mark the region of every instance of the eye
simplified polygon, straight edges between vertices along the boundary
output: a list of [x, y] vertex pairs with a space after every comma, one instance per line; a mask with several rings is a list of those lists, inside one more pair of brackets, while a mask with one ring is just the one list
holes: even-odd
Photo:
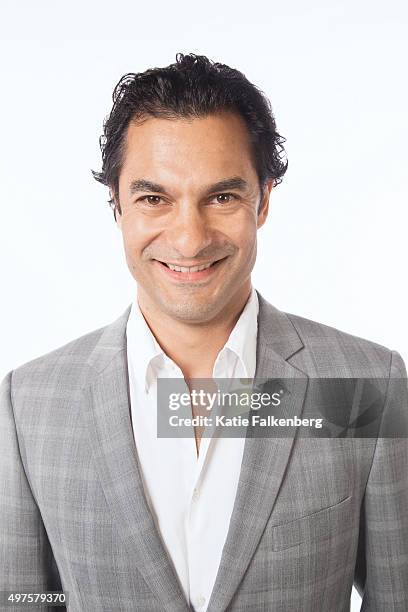
[[232, 200], [236, 200], [237, 198], [238, 197], [231, 193], [223, 193], [218, 195], [214, 197], [217, 199], [217, 203], [222, 204], [227, 204], [231, 203]]
[[145, 202], [150, 205], [153, 206], [160, 204], [161, 198], [160, 196], [151, 195], [147, 195], [140, 198], [136, 201], [143, 202]]

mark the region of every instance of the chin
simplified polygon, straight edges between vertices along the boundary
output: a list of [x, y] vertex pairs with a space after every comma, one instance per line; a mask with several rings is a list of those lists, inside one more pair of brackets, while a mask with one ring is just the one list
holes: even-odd
[[214, 304], [212, 302], [206, 303], [199, 303], [195, 304], [190, 302], [179, 303], [175, 303], [170, 306], [168, 302], [164, 306], [164, 310], [168, 316], [175, 318], [181, 321], [201, 323], [211, 319], [215, 314]]

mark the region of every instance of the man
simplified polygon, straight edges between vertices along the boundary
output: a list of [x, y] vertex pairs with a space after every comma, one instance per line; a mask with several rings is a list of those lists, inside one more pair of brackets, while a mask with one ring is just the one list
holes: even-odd
[[[0, 473], [1, 507], [0, 590], [67, 591], [70, 611], [205, 611], [344, 612], [349, 609], [353, 582], [360, 591], [364, 612], [406, 611], [408, 607], [408, 438], [384, 435], [396, 411], [406, 416], [406, 369], [398, 352], [315, 322], [279, 311], [251, 286], [251, 274], [256, 258], [256, 235], [267, 219], [270, 193], [286, 171], [282, 145], [268, 101], [240, 72], [201, 56], [177, 54], [176, 64], [122, 77], [115, 90], [113, 107], [101, 139], [103, 168], [93, 176], [109, 187], [116, 222], [122, 233], [128, 267], [137, 284], [137, 297], [117, 320], [9, 373], [2, 385], [0, 430], [2, 454]], [[384, 389], [379, 401], [371, 401], [355, 428], [376, 422], [371, 410], [381, 413], [375, 435], [301, 436], [295, 427], [284, 435], [258, 435], [250, 427], [242, 437], [204, 437], [198, 425], [192, 437], [158, 437], [157, 390], [162, 379], [184, 380], [190, 393], [200, 379], [279, 379], [283, 413], [295, 418], [320, 405], [327, 416], [335, 406], [332, 424], [360, 404], [364, 389], [353, 381], [373, 379], [372, 390]], [[311, 383], [333, 379], [352, 394], [324, 396]]]

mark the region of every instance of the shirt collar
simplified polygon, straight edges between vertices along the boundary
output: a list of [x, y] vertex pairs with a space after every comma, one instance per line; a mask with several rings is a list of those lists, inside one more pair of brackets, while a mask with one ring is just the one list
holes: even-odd
[[251, 293], [240, 316], [237, 321], [227, 341], [217, 357], [217, 361], [223, 352], [228, 349], [234, 353], [240, 361], [246, 378], [253, 378], [255, 374], [256, 358], [257, 326], [257, 321], [259, 309], [258, 297], [254, 288], [252, 288]]
[[132, 304], [126, 328], [127, 345], [128, 363], [135, 366], [132, 373], [140, 380], [143, 379], [145, 390], [148, 391], [149, 383], [148, 373], [152, 362], [161, 358], [165, 355], [163, 350], [158, 343], [141, 311], [136, 297]]
[[[149, 374], [153, 362], [161, 359], [168, 360], [168, 357], [158, 343], [141, 311], [137, 298], [132, 303], [126, 329], [128, 361], [129, 365], [134, 362], [135, 366], [133, 372], [144, 384], [145, 389], [147, 392], [153, 379]], [[247, 378], [253, 378], [255, 373], [256, 361], [257, 321], [259, 309], [259, 303], [256, 291], [253, 287], [250, 296], [227, 341], [217, 356], [216, 363], [227, 350], [231, 351], [238, 357]]]

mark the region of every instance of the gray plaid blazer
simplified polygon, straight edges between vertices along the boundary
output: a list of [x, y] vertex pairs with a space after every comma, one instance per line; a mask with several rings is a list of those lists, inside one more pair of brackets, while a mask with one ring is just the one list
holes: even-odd
[[[131, 306], [114, 322], [9, 372], [1, 386], [0, 423], [0, 591], [37, 592], [62, 589], [69, 594], [69, 612], [186, 612], [193, 609], [185, 599], [170, 559], [166, 552], [144, 494], [131, 423], [126, 355], [126, 325]], [[408, 441], [406, 437], [342, 437], [309, 439], [292, 434], [279, 437], [247, 437], [236, 499], [208, 612], [348, 612], [353, 583], [361, 593], [363, 612], [408, 612]], [[302, 415], [310, 379], [320, 377], [406, 379], [407, 373], [399, 353], [316, 322], [279, 311], [258, 293], [259, 306], [256, 377], [295, 379], [299, 383], [286, 406], [286, 415]], [[406, 397], [397, 397], [391, 384], [384, 396], [382, 423], [387, 423], [389, 408], [406, 402]], [[347, 407], [336, 403], [337, 413]]]

